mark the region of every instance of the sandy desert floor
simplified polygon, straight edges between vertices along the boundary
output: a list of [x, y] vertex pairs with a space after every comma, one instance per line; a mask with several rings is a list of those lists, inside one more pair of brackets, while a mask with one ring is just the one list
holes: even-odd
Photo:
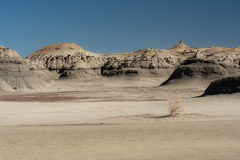
[[[186, 88], [182, 89], [178, 88], [156, 87], [162, 82], [167, 79], [161, 78], [138, 78], [132, 79], [122, 78], [104, 78], [99, 80], [82, 82], [75, 80], [71, 81], [67, 80], [63, 81], [58, 81], [49, 85], [47, 89], [41, 90], [0, 92], [0, 159], [8, 160], [17, 159], [98, 159], [102, 160], [109, 159], [148, 159], [184, 159], [188, 160], [196, 159], [200, 160], [213, 159], [233, 159], [240, 160], [240, 94], [199, 97], [204, 91], [204, 88]], [[185, 109], [175, 117], [167, 117], [168, 113], [168, 101], [175, 97], [178, 97]]]

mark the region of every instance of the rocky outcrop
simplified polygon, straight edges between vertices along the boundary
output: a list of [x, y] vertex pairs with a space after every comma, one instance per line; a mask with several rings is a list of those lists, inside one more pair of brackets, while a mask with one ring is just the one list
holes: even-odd
[[236, 75], [238, 76], [232, 76], [223, 78], [219, 80], [213, 82], [208, 86], [203, 95], [204, 96], [209, 95], [226, 94], [230, 94], [240, 92], [240, 75]]
[[240, 72], [240, 48], [225, 48], [221, 47], [199, 48], [189, 47], [182, 42], [167, 50], [159, 49], [141, 49], [135, 52], [131, 52], [118, 54], [96, 54], [82, 48], [75, 44], [69, 43], [65, 43], [50, 45], [42, 48], [31, 55], [23, 59], [16, 52], [2, 46], [0, 46], [0, 90], [35, 88], [42, 88], [45, 82], [49, 82], [56, 79], [82, 79], [97, 79], [103, 76], [133, 77], [170, 77], [160, 86], [171, 86], [188, 87], [192, 85], [197, 86], [204, 81], [205, 88], [213, 81], [221, 78], [227, 75], [235, 74]]
[[44, 87], [44, 83], [40, 80], [38, 78], [34, 77], [30, 70], [30, 67], [27, 62], [18, 55], [18, 53], [2, 46], [0, 48], [0, 90], [27, 89], [37, 89], [42, 88]]
[[[229, 73], [237, 73], [240, 68], [240, 52], [235, 48], [230, 48], [226, 49], [217, 47], [212, 47], [210, 48], [197, 53], [195, 57], [198, 58], [209, 60], [213, 60], [214, 62], [218, 63], [228, 69]], [[235, 52], [228, 52], [230, 51], [237, 51]]]
[[198, 49], [199, 48], [190, 47], [183, 43], [183, 40], [181, 40], [180, 43], [169, 49], [170, 50], [177, 53], [184, 54], [191, 53], [195, 53]]
[[65, 43], [61, 43], [63, 44], [57, 44], [51, 45], [44, 47], [26, 58], [30, 63], [31, 64], [31, 68], [35, 70], [42, 70], [46, 69], [53, 72], [57, 72], [59, 74], [59, 78], [95, 78], [99, 76], [101, 71], [101, 67], [104, 63], [101, 57], [91, 52], [85, 50], [75, 44]]
[[150, 76], [148, 75], [157, 76], [169, 76], [178, 65], [182, 63], [186, 59], [183, 56], [174, 52], [170, 52], [169, 50], [160, 50], [152, 49], [140, 50], [136, 52], [125, 53], [119, 54], [95, 54], [91, 52], [85, 50], [75, 44], [65, 43], [60, 44], [52, 45], [43, 48], [31, 55], [25, 58], [31, 63], [32, 69], [39, 70], [44, 68], [58, 73], [60, 79], [65, 78], [99, 78], [99, 76], [122, 76], [131, 75]]
[[[31, 70], [37, 71], [42, 70], [50, 71], [58, 74], [58, 78], [63, 79], [79, 78], [92, 79], [100, 78], [102, 76], [143, 76], [147, 77], [156, 76], [162, 77], [163, 76], [169, 76], [175, 71], [171, 81], [174, 79], [190, 78], [190, 79], [202, 77], [210, 79], [210, 77], [217, 77], [221, 78], [221, 71], [225, 74], [233, 74], [239, 72], [240, 54], [237, 53], [216, 51], [215, 49], [207, 48], [196, 48], [187, 46], [182, 42], [167, 50], [159, 49], [141, 49], [135, 52], [131, 52], [118, 54], [96, 54], [82, 48], [75, 44], [67, 43], [55, 44], [44, 47], [26, 58], [29, 62], [31, 66]], [[226, 51], [237, 51], [237, 47], [236, 49], [229, 49]], [[182, 77], [173, 77], [180, 75]], [[181, 65], [184, 61], [186, 62], [182, 65]]]
[[182, 41], [178, 44], [169, 50], [174, 51], [184, 56], [187, 60], [175, 70], [171, 76], [165, 82], [160, 85], [163, 86], [184, 87], [182, 88], [191, 87], [196, 87], [200, 86], [202, 87], [206, 87], [213, 81], [224, 77], [224, 76], [236, 74], [240, 72], [240, 47], [234, 48], [215, 47], [205, 48], [195, 48], [186, 46]]
[[197, 59], [190, 59], [188, 60], [187, 60], [181, 65], [176, 69], [174, 71], [170, 77], [164, 82], [161, 85], [161, 86], [178, 84], [181, 87], [188, 87], [192, 82], [196, 85], [201, 85], [195, 83], [199, 83], [208, 82], [205, 85], [215, 80], [223, 77], [224, 76], [228, 75], [227, 71], [224, 67], [217, 63], [211, 60]]
[[14, 63], [12, 64], [17, 63], [15, 64], [20, 63], [24, 62], [23, 61], [22, 57], [15, 51], [10, 50], [9, 48], [5, 48], [4, 46], [0, 46], [0, 63]]
[[[68, 79], [82, 78], [87, 79], [94, 79], [99, 78], [99, 75], [97, 74], [101, 74], [95, 72], [96, 70], [90, 64], [83, 61], [83, 60], [80, 59], [76, 61], [76, 62], [68, 64], [69, 65], [64, 65], [62, 69], [59, 71], [60, 75], [60, 78], [63, 79], [65, 78]], [[97, 69], [100, 71], [100, 70], [98, 67]]]
[[125, 76], [130, 75], [151, 76], [169, 76], [177, 66], [179, 66], [185, 59], [184, 57], [179, 54], [174, 53], [176, 52], [171, 52], [168, 50], [146, 49], [145, 50], [141, 49], [141, 50], [131, 53], [115, 55], [108, 55], [106, 59], [106, 63], [102, 66], [102, 75], [107, 76]]

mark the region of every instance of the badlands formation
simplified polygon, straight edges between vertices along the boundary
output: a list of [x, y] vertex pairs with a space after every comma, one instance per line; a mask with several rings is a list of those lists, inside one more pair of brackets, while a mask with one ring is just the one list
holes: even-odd
[[[160, 49], [141, 49], [137, 51], [118, 54], [99, 54], [88, 51], [75, 44], [67, 43], [55, 44], [44, 47], [23, 59], [16, 52], [2, 46], [0, 48], [0, 159], [8, 160], [17, 159], [90, 159], [108, 160], [117, 159], [131, 159], [135, 160], [144, 159], [183, 159], [188, 160], [197, 159], [201, 160], [220, 159], [240, 160], [240, 75], [240, 47], [232, 48], [216, 47], [202, 48], [190, 47], [181, 42], [168, 50]], [[177, 109], [171, 113], [172, 108]]]
[[146, 49], [141, 49], [135, 52], [131, 52], [119, 54], [96, 54], [86, 50], [75, 44], [65, 43], [46, 46], [25, 58], [30, 64], [30, 69], [36, 71], [45, 70], [56, 74], [58, 79], [75, 79], [90, 80], [99, 79], [103, 77], [122, 77], [122, 76], [155, 78], [158, 77], [162, 78], [169, 77], [166, 81], [159, 85], [162, 86], [167, 86], [174, 88], [205, 88], [212, 82], [219, 79], [239, 73], [240, 67], [240, 47], [234, 48], [215, 47], [203, 48], [190, 47], [184, 44], [182, 40], [180, 43], [167, 50], [150, 48]]
[[30, 70], [29, 64], [16, 52], [2, 46], [0, 46], [0, 91], [4, 90], [23, 89], [39, 89], [44, 88], [45, 85], [43, 81], [40, 80], [36, 77], [34, 75]]
[[134, 52], [119, 54], [95, 54], [91, 52], [85, 50], [75, 44], [63, 43], [64, 44], [52, 45], [43, 48], [36, 52], [26, 58], [31, 64], [33, 69], [47, 69], [58, 73], [60, 79], [63, 78], [95, 78], [98, 76], [122, 76], [129, 75], [152, 76], [167, 76], [171, 74], [174, 69], [184, 61], [185, 57], [175, 52], [171, 52], [167, 50], [147, 49]]

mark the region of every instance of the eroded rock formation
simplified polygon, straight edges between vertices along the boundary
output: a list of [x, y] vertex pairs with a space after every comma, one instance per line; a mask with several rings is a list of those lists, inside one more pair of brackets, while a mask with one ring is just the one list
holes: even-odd
[[34, 77], [30, 70], [30, 68], [26, 60], [25, 60], [18, 55], [18, 53], [2, 46], [0, 48], [0, 90], [27, 89], [37, 89], [42, 88], [44, 87], [44, 83], [40, 80], [38, 78]]
[[51, 45], [44, 47], [33, 54], [25, 58], [30, 61], [31, 67], [31, 68], [37, 70], [46, 69], [53, 72], [57, 72], [58, 73], [60, 78], [79, 78], [83, 77], [88, 78], [94, 78], [98, 77], [99, 74], [100, 76], [100, 69], [104, 62], [103, 61], [101, 57], [91, 52], [85, 50], [75, 44], [65, 43], [61, 43], [63, 44], [57, 44]]
[[31, 66], [31, 70], [39, 71], [40, 70], [47, 70], [58, 74], [58, 78], [62, 79], [64, 78], [69, 79], [73, 78], [96, 79], [102, 76], [142, 76], [149, 77], [154, 76], [165, 77], [170, 76], [168, 80], [162, 85], [173, 84], [187, 84], [192, 81], [196, 85], [202, 81], [208, 82], [204, 85], [206, 86], [212, 81], [227, 75], [238, 73], [240, 69], [240, 48], [225, 48], [217, 47], [203, 48], [189, 47], [182, 42], [167, 50], [159, 49], [141, 49], [135, 52], [131, 52], [118, 54], [95, 54], [82, 48], [75, 44], [68, 43], [56, 44], [44, 47], [26, 58], [29, 62]]
[[102, 75], [108, 76], [115, 75], [131, 75], [152, 76], [169, 76], [177, 66], [179, 66], [185, 59], [183, 56], [174, 52], [170, 52], [169, 50], [145, 49], [146, 50], [140, 50], [136, 52], [126, 54], [112, 55], [108, 55], [106, 62], [103, 66], [102, 69]]
[[160, 85], [162, 86], [167, 85], [173, 85], [177, 84], [180, 86], [187, 85], [184, 87], [189, 87], [187, 86], [194, 82], [196, 86], [199, 85], [204, 82], [210, 83], [210, 82], [223, 77], [229, 74], [225, 68], [212, 60], [198, 59], [193, 58], [193, 59], [186, 60], [185, 62], [176, 69], [174, 71], [170, 77], [164, 82]]
[[226, 94], [230, 94], [240, 92], [240, 75], [236, 75], [234, 76], [226, 77], [213, 82], [208, 86], [203, 95], [204, 96], [209, 95]]
[[148, 75], [157, 76], [167, 76], [171, 74], [175, 68], [185, 60], [185, 57], [181, 55], [174, 52], [170, 52], [169, 50], [160, 50], [152, 49], [140, 50], [136, 52], [125, 53], [121, 54], [95, 54], [91, 52], [85, 50], [75, 44], [65, 43], [61, 43], [63, 44], [50, 45], [41, 49], [30, 56], [26, 57], [30, 62], [33, 69], [46, 69], [59, 73], [59, 78], [96, 78], [100, 76], [120, 76], [131, 75], [150, 76]]

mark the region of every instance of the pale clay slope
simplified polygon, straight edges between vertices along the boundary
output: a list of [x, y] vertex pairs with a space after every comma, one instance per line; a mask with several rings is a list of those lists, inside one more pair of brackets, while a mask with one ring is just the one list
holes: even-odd
[[26, 60], [20, 57], [16, 51], [13, 51], [8, 48], [1, 46], [0, 49], [0, 91], [2, 90], [6, 90], [21, 89], [19, 90], [26, 89], [41, 89], [45, 86], [44, 82], [35, 77], [30, 70], [30, 67]]

